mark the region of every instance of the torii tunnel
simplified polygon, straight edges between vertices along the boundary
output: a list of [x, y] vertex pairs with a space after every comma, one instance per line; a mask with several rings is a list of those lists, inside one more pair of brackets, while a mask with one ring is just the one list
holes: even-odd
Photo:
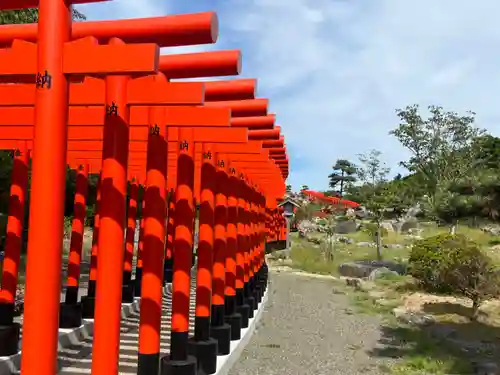
[[338, 207], [347, 208], [355, 208], [360, 206], [359, 203], [348, 200], [343, 199], [336, 197], [331, 197], [327, 196], [320, 192], [305, 189], [300, 192], [311, 198], [316, 200], [334, 205]]
[[[286, 227], [278, 203], [283, 197], [289, 170], [288, 152], [277, 115], [269, 111], [269, 99], [257, 96], [257, 79], [215, 79], [219, 77], [237, 77], [245, 66], [239, 50], [170, 55], [160, 55], [160, 48], [217, 43], [219, 26], [215, 12], [112, 21], [71, 22], [71, 4], [91, 3], [105, 0], [1, 0], [0, 10], [39, 8], [39, 23], [0, 25], [0, 150], [11, 151], [12, 169], [0, 298], [0, 374], [44, 375], [65, 374], [122, 375], [181, 375], [216, 374], [250, 331], [267, 298], [268, 270], [264, 256], [266, 244], [284, 240]], [[65, 201], [74, 201], [69, 250], [63, 247]], [[84, 249], [86, 221], [92, 217], [91, 249]], [[66, 190], [68, 175], [73, 179], [74, 195]], [[24, 280], [24, 297], [18, 293]], [[25, 276], [19, 272], [26, 265]]]

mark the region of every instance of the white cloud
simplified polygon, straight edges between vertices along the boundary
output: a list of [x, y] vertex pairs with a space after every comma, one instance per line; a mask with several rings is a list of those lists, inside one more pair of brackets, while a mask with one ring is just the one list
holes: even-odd
[[500, 41], [500, 25], [497, 20], [500, 2], [492, 0], [477, 2], [462, 0], [383, 0], [373, 1], [291, 0], [232, 1], [221, 17], [221, 33], [233, 33], [232, 40], [239, 40], [243, 49], [245, 75], [258, 77], [261, 95], [270, 97], [273, 108], [278, 114], [289, 148], [300, 156], [301, 169], [291, 165], [290, 181], [296, 188], [304, 183], [313, 188], [326, 188], [328, 174], [335, 159], [342, 157], [356, 159], [356, 154], [375, 148], [382, 151], [387, 161], [393, 168], [407, 154], [388, 133], [398, 122], [394, 110], [413, 103], [442, 105], [447, 109], [461, 111], [471, 109], [477, 112], [479, 125], [500, 134], [498, 106], [495, 93], [500, 89], [500, 55], [497, 51]]
[[332, 163], [338, 158], [356, 159], [357, 154], [375, 148], [382, 151], [387, 162], [394, 168], [406, 153], [388, 132], [399, 123], [393, 110], [413, 103], [442, 105], [447, 109], [459, 111], [472, 110], [478, 112], [478, 124], [500, 136], [500, 113], [496, 95], [500, 87], [500, 24], [497, 19], [500, 9], [498, 0], [404, 0], [239, 0], [212, 2], [204, 1], [181, 3], [162, 0], [115, 0], [111, 2], [78, 7], [93, 19], [126, 18], [214, 10], [220, 15], [220, 37], [216, 45], [169, 49], [170, 53], [241, 48], [243, 55], [243, 76], [259, 78], [259, 95], [270, 98], [272, 108], [278, 115], [290, 153], [297, 156], [297, 165], [291, 164], [290, 182], [296, 187], [305, 184], [317, 189], [325, 188]]

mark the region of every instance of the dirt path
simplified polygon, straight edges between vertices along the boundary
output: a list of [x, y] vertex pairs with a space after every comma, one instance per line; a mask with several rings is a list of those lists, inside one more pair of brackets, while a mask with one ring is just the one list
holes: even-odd
[[353, 314], [350, 309], [350, 302], [344, 294], [334, 294], [331, 280], [301, 276], [288, 272], [271, 272], [270, 277], [269, 299], [253, 337], [238, 361], [230, 371], [230, 375], [272, 375], [276, 374], [299, 375], [307, 374], [314, 375], [380, 375], [384, 373], [379, 368], [380, 360], [369, 356], [368, 352], [377, 346], [380, 335], [380, 322], [376, 317]]

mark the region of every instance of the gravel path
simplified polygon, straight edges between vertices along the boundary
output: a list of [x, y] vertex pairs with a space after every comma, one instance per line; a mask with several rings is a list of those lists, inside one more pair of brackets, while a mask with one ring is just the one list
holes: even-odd
[[345, 313], [350, 303], [345, 295], [332, 293], [333, 286], [331, 281], [294, 275], [286, 272], [281, 273], [271, 272], [270, 277], [269, 300], [253, 336], [238, 361], [230, 371], [230, 375], [337, 375], [383, 375], [378, 366], [381, 362], [366, 353], [376, 346], [379, 338], [379, 322], [376, 317]]

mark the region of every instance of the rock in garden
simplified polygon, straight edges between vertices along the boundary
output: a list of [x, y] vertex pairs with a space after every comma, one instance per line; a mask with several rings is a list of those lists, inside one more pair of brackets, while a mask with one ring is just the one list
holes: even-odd
[[369, 266], [362, 265], [354, 263], [350, 262], [352, 263], [345, 263], [340, 265], [339, 268], [339, 273], [343, 276], [357, 278], [364, 278], [368, 277], [373, 269]]
[[375, 247], [375, 244], [371, 242], [359, 242], [355, 244], [358, 246], [361, 247]]
[[483, 227], [480, 229], [484, 232], [494, 236], [499, 236], [500, 234], [500, 227], [496, 226], [489, 225], [484, 227]]
[[398, 274], [402, 275], [406, 274], [406, 268], [404, 265], [389, 261], [356, 261], [354, 262], [344, 263], [339, 266], [339, 273], [343, 276], [349, 277], [364, 278], [368, 278], [373, 270], [381, 268], [385, 268]]
[[418, 222], [415, 218], [415, 220], [408, 220], [404, 222], [403, 223], [401, 227], [401, 232], [406, 233], [410, 231], [410, 229], [414, 229], [418, 228]]
[[356, 288], [356, 289], [360, 288], [361, 284], [361, 280], [356, 278], [347, 278], [346, 281], [346, 285], [352, 287]]
[[500, 370], [497, 364], [493, 362], [478, 362], [473, 364], [473, 367], [476, 375], [498, 375], [500, 374]]
[[366, 218], [369, 214], [365, 207], [361, 206], [360, 206], [355, 209], [355, 215], [360, 219]]
[[348, 237], [341, 236], [337, 238], [337, 241], [343, 243], [349, 244], [353, 244], [354, 240]]
[[412, 235], [417, 236], [421, 236], [421, 235], [423, 232], [423, 228], [410, 228], [408, 231], [409, 234]]
[[340, 234], [344, 234], [355, 233], [357, 229], [357, 226], [356, 221], [350, 220], [346, 220], [348, 221], [342, 221], [337, 223], [335, 227], [335, 233]]
[[388, 232], [392, 232], [394, 231], [394, 227], [392, 222], [390, 221], [384, 221], [380, 223], [381, 227], [381, 228], [385, 229]]
[[367, 280], [374, 281], [383, 278], [388, 275], [396, 276], [400, 275], [398, 273], [389, 269], [385, 267], [380, 267], [382, 268], [377, 268], [372, 271], [369, 275]]
[[384, 248], [393, 249], [398, 249], [403, 248], [403, 245], [399, 244], [384, 244], [383, 246]]
[[430, 315], [420, 312], [409, 311], [399, 308], [395, 308], [393, 312], [397, 319], [402, 322], [407, 324], [421, 326], [426, 326], [434, 324], [436, 321], [434, 317]]
[[400, 275], [405, 275], [407, 271], [407, 269], [406, 265], [392, 261], [386, 260], [382, 260], [378, 261], [356, 261], [356, 263], [360, 264], [369, 265], [374, 268], [372, 269], [379, 268], [386, 268], [399, 274]]

